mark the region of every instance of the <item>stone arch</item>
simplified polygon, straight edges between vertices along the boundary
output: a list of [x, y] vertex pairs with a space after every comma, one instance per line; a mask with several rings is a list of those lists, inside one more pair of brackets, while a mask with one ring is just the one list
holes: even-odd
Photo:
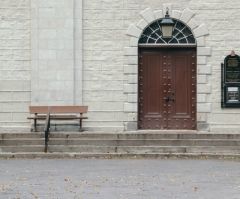
[[[138, 23], [134, 24], [130, 24], [126, 34], [129, 36], [129, 45], [124, 48], [124, 55], [125, 59], [124, 70], [124, 74], [126, 81], [124, 85], [124, 93], [126, 96], [124, 104], [124, 111], [127, 115], [128, 121], [125, 121], [125, 130], [136, 130], [137, 128], [138, 86], [138, 41], [144, 29], [153, 22], [158, 19], [163, 18], [166, 10], [166, 5], [163, 5], [164, 10], [157, 10], [153, 11], [151, 8], [147, 8], [140, 13], [141, 19]], [[211, 86], [209, 80], [212, 72], [211, 67], [208, 63], [208, 59], [211, 55], [211, 48], [206, 45], [205, 39], [209, 34], [207, 26], [203, 23], [198, 23], [195, 19], [195, 14], [191, 9], [187, 8], [182, 11], [178, 10], [172, 10], [170, 5], [167, 6], [170, 7], [170, 16], [173, 18], [181, 21], [190, 27], [197, 41], [197, 112], [198, 130], [208, 130], [209, 126], [207, 121], [208, 115], [211, 111], [211, 102], [208, 101], [211, 90]]]

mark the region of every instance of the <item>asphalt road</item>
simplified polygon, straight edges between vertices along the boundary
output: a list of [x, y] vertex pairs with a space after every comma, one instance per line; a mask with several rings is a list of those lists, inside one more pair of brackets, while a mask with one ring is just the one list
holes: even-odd
[[213, 160], [111, 160], [100, 160], [96, 159], [84, 160], [74, 160], [64, 159], [62, 160], [0, 160], [0, 199], [65, 199], [69, 199], [73, 198], [80, 199], [196, 199], [240, 199], [240, 162], [235, 161]]

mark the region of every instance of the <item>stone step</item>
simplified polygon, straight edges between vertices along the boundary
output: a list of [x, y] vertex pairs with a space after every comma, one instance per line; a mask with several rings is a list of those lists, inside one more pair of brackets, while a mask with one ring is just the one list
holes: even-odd
[[200, 156], [207, 155], [219, 157], [228, 157], [232, 156], [237, 157], [240, 153], [240, 134], [224, 134], [192, 133], [187, 132], [175, 133], [174, 132], [166, 134], [157, 132], [142, 132], [112, 133], [86, 132], [51, 132], [49, 144], [49, 149], [47, 154], [43, 153], [44, 149], [44, 133], [19, 133], [9, 134], [11, 133], [0, 134], [0, 157], [5, 157], [9, 158], [14, 157], [32, 158], [36, 157], [51, 158], [70, 157], [82, 158], [101, 157], [99, 158], [134, 157], [183, 157]]
[[105, 140], [97, 139], [50, 139], [49, 144], [50, 145], [85, 145], [106, 146], [240, 146], [240, 140], [230, 139], [227, 140], [223, 139], [212, 139], [214, 140], [206, 139], [175, 139], [177, 140], [171, 139], [145, 139], [141, 140], [137, 139], [138, 140], [130, 139], [123, 139], [111, 140], [103, 139]]
[[26, 145], [24, 146], [29, 145], [29, 146], [32, 145], [44, 145], [45, 141], [44, 138], [34, 139], [30, 139], [24, 138], [26, 139], [8, 139], [0, 140], [0, 146], [17, 146]]
[[81, 159], [86, 158], [101, 158], [105, 159], [120, 158], [130, 158], [134, 159], [145, 158], [154, 158], [154, 159], [158, 158], [162, 159], [171, 158], [177, 159], [176, 158], [184, 159], [182, 158], [191, 159], [229, 159], [233, 160], [240, 159], [240, 155], [238, 154], [224, 153], [148, 153], [150, 154], [138, 153], [130, 154], [124, 153], [126, 154], [120, 153], [84, 153], [86, 154], [78, 153], [0, 153], [0, 158], [2, 159], [21, 158], [29, 159], [38, 158], [47, 158], [52, 159], [61, 158], [59, 159], [66, 158], [72, 158], [77, 159], [77, 158]]
[[[172, 146], [117, 146], [119, 147], [113, 146], [82, 146], [76, 145], [78, 146], [71, 145], [65, 146], [67, 145], [49, 145], [48, 152], [74, 153], [192, 153], [199, 152], [197, 153], [214, 152], [229, 153], [240, 154], [240, 147], [226, 146], [225, 147], [221, 146], [217, 147], [205, 146], [198, 146], [200, 147], [194, 146], [178, 146], [180, 147]], [[42, 145], [23, 145], [21, 146], [1, 146], [0, 149], [0, 153], [7, 152], [17, 153], [18, 152], [43, 152], [44, 150], [44, 146]]]
[[0, 140], [9, 139], [26, 139], [24, 138], [29, 139], [37, 139], [44, 138], [44, 133], [35, 132], [33, 133], [0, 133]]
[[[180, 139], [141, 139], [143, 140], [137, 139], [119, 139], [115, 140], [107, 139], [81, 139], [77, 138], [73, 139], [68, 139], [57, 138], [53, 139], [50, 139], [49, 144], [50, 145], [84, 145], [107, 146], [240, 146], [240, 140], [234, 139]], [[8, 139], [0, 140], [0, 146], [12, 146], [17, 145], [15, 146], [24, 145], [44, 145], [44, 141], [43, 137], [38, 139]]]
[[216, 147], [204, 146], [200, 147], [194, 146], [178, 146], [180, 147], [172, 146], [117, 146], [119, 147], [113, 146], [80, 146], [76, 145], [76, 146], [72, 145], [68, 146], [64, 145], [52, 145], [48, 147], [48, 152], [53, 153], [51, 152], [74, 153], [134, 153], [186, 153], [207, 153], [205, 152], [211, 153], [216, 152], [227, 153], [240, 154], [240, 147], [236, 147], [230, 146], [222, 147], [224, 146]]
[[[180, 133], [167, 133], [151, 132], [153, 131], [147, 132], [143, 131], [145, 132], [139, 131], [141, 132], [137, 132], [133, 131], [135, 132], [108, 133], [92, 132], [51, 132], [50, 135], [50, 139], [55, 138], [65, 138], [72, 139], [76, 138], [87, 139], [138, 139], [240, 139], [240, 134], [212, 134], [204, 132], [204, 133], [199, 132], [197, 133], [188, 133], [184, 132]], [[44, 133], [42, 132], [35, 132], [31, 133], [0, 133], [0, 140], [7, 139], [33, 139], [44, 138]]]
[[0, 146], [0, 153], [12, 153], [27, 152], [35, 153], [38, 152], [44, 152], [44, 146], [42, 145], [23, 145], [19, 146]]
[[159, 133], [112, 133], [90, 133], [92, 132], [86, 133], [78, 133], [80, 132], [74, 133], [60, 133], [52, 132], [54, 133], [50, 133], [50, 139], [53, 138], [66, 138], [71, 139], [75, 138], [88, 139], [240, 139], [240, 134], [211, 134], [207, 133], [203, 134], [198, 134], [180, 133], [182, 134], [176, 133], [171, 133], [167, 134]]

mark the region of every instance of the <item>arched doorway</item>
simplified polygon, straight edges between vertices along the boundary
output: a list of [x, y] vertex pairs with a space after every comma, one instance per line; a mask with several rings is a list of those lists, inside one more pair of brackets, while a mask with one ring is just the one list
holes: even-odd
[[190, 28], [179, 20], [173, 19], [174, 25], [173, 36], [170, 38], [163, 38], [160, 25], [161, 19], [155, 21], [145, 28], [139, 40], [139, 55], [138, 78], [138, 129], [196, 129], [196, 47], [196, 41]]

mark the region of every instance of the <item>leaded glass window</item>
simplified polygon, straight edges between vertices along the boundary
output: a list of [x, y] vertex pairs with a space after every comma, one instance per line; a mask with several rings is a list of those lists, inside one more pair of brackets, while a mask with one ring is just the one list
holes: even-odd
[[164, 38], [162, 37], [162, 33], [160, 23], [162, 20], [163, 19], [159, 19], [151, 24], [149, 26], [145, 28], [139, 40], [139, 44], [141, 45], [142, 44], [196, 44], [196, 41], [192, 32], [189, 27], [184, 24], [181, 22], [175, 19], [171, 19], [174, 21], [173, 35], [172, 38]]

